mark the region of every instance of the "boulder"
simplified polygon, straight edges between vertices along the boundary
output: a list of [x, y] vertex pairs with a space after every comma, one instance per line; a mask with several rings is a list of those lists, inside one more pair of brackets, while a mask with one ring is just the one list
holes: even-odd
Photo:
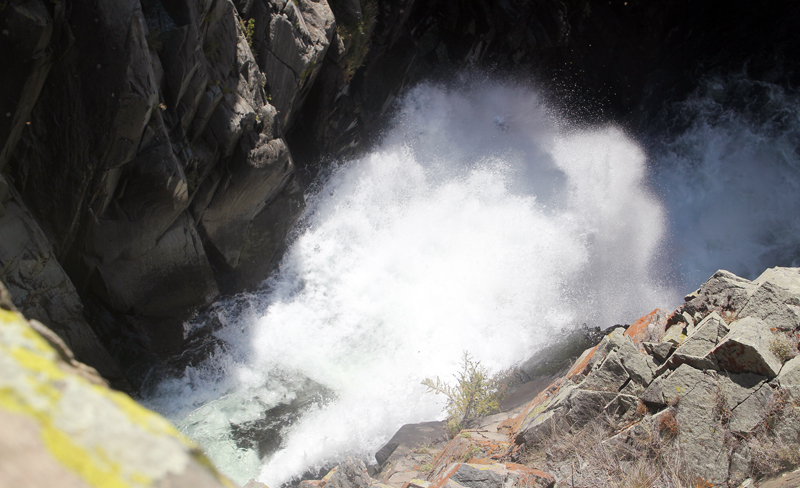
[[664, 335], [661, 340], [663, 342], [668, 342], [676, 346], [682, 343], [686, 336], [685, 334], [686, 324], [681, 322], [671, 326], [667, 329]]
[[643, 342], [649, 342], [659, 340], [663, 336], [667, 319], [667, 315], [665, 311], [661, 309], [654, 309], [651, 313], [640, 318], [628, 327], [624, 334], [632, 339], [635, 345], [643, 347]]
[[102, 381], [91, 381], [91, 370], [79, 371], [27, 324], [20, 314], [0, 309], [0, 420], [4, 428], [0, 431], [0, 486], [48, 487], [55, 486], [76, 487], [105, 487], [109, 486], [150, 487], [160, 486], [206, 488], [232, 486], [231, 482], [215, 470], [198, 448], [183, 436], [165, 419], [139, 405], [128, 396], [102, 386]]
[[593, 370], [588, 373], [586, 378], [577, 386], [582, 389], [599, 391], [618, 392], [630, 377], [619, 356], [615, 350], [606, 355], [604, 361], [596, 366]]
[[606, 410], [606, 407], [618, 397], [617, 392], [597, 391], [586, 390], [577, 388], [572, 390], [566, 402], [563, 412], [572, 430], [577, 429], [597, 418], [598, 415]]
[[666, 361], [672, 351], [675, 347], [674, 343], [668, 342], [661, 342], [657, 343], [645, 342], [642, 344], [646, 352], [655, 359], [662, 362]]
[[684, 309], [692, 315], [698, 312], [702, 315], [708, 312], [715, 311], [721, 314], [728, 313], [732, 310], [740, 310], [749, 299], [751, 293], [755, 290], [756, 286], [748, 280], [737, 276], [725, 270], [719, 270], [695, 292], [685, 297], [686, 303]]
[[782, 366], [782, 362], [771, 350], [772, 342], [776, 337], [765, 322], [755, 317], [746, 317], [730, 324], [730, 332], [724, 336], [712, 353], [722, 370], [734, 373], [753, 373], [774, 378], [779, 372]]
[[344, 462], [340, 463], [335, 469], [324, 478], [328, 481], [325, 486], [329, 488], [367, 488], [373, 484], [372, 478], [368, 475], [366, 467], [363, 461], [351, 457], [347, 457]]

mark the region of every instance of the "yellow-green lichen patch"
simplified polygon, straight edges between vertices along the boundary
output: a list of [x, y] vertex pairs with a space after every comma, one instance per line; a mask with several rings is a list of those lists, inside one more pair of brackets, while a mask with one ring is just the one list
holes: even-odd
[[[121, 469], [113, 464], [107, 462], [103, 463], [81, 446], [74, 443], [68, 435], [50, 426], [43, 426], [42, 438], [49, 451], [60, 463], [77, 474], [92, 486], [114, 488], [131, 488], [130, 484], [124, 482], [120, 477]], [[145, 482], [144, 487], [150, 484]]]
[[176, 430], [167, 420], [137, 404], [128, 396], [91, 383], [77, 375], [70, 374], [59, 367], [59, 355], [17, 314], [0, 310], [0, 409], [29, 417], [39, 425], [42, 444], [53, 459], [92, 486], [118, 488], [148, 487], [169, 474], [180, 476], [193, 457], [225, 485], [231, 486], [201, 455], [199, 460], [193, 444]]
[[98, 393], [110, 399], [128, 418], [132, 422], [138, 425], [152, 434], [165, 436], [174, 437], [181, 441], [186, 447], [191, 448], [195, 446], [168, 421], [163, 417], [141, 406], [126, 394], [108, 389], [98, 385], [92, 385], [94, 390]]

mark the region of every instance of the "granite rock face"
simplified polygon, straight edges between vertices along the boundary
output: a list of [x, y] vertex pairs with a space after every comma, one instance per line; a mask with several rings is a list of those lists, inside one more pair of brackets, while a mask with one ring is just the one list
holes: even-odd
[[[3, 112], [14, 114], [0, 130], [2, 141], [3, 201], [16, 190], [4, 218], [26, 223], [4, 228], [5, 264], [14, 260], [5, 277], [24, 311], [53, 327], [81, 358], [113, 379], [121, 376], [115, 362], [129, 372], [158, 356], [180, 352], [184, 340], [182, 322], [197, 308], [209, 304], [221, 294], [256, 287], [276, 264], [286, 233], [303, 206], [303, 196], [282, 131], [320, 67], [336, 26], [326, 2], [283, 2], [282, 8], [263, 12], [276, 29], [253, 31], [230, 0], [160, 2], [131, 0], [76, 4], [65, 10], [63, 3], [33, 0], [2, 10], [0, 17], [19, 63], [3, 74], [19, 95], [16, 105], [4, 98]], [[251, 46], [271, 48], [305, 80], [284, 87], [262, 72]], [[90, 327], [86, 326], [81, 301], [86, 304]], [[30, 255], [16, 257], [22, 245]], [[277, 26], [290, 27], [288, 35]], [[40, 262], [31, 269], [31, 258]]]

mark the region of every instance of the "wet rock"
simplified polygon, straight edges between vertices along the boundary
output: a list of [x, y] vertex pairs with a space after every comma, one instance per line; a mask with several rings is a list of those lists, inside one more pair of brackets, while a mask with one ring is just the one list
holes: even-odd
[[403, 457], [416, 447], [429, 445], [444, 440], [446, 436], [445, 426], [443, 421], [435, 421], [403, 425], [393, 436], [375, 455], [376, 460], [380, 468], [395, 459]]
[[324, 478], [328, 481], [325, 486], [328, 488], [368, 488], [373, 482], [372, 478], [368, 475], [366, 467], [362, 460], [347, 457], [344, 462], [340, 463], [335, 469]]
[[782, 366], [781, 360], [771, 351], [772, 341], [775, 337], [766, 323], [755, 317], [746, 317], [730, 324], [730, 331], [720, 342], [712, 353], [718, 362], [720, 368], [726, 371], [736, 373], [754, 373], [774, 378], [779, 372]]

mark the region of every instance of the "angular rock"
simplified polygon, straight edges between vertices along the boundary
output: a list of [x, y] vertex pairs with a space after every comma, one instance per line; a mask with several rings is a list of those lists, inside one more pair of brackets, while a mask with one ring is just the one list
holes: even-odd
[[738, 317], [756, 317], [762, 320], [771, 328], [783, 331], [791, 331], [800, 327], [800, 271], [796, 268], [770, 268], [763, 273], [752, 283], [759, 285], [746, 304], [738, 313]]
[[373, 481], [369, 475], [363, 461], [351, 457], [347, 457], [344, 462], [338, 465], [332, 475], [326, 476], [327, 479], [326, 488], [367, 488], [371, 485]]
[[641, 352], [630, 340], [623, 343], [616, 352], [623, 367], [628, 374], [632, 381], [642, 387], [646, 387], [652, 382], [657, 366], [650, 356]]
[[685, 363], [699, 369], [718, 369], [717, 361], [714, 356], [710, 354], [720, 341], [729, 331], [728, 325], [715, 311], [708, 315], [697, 325], [695, 329], [678, 347], [670, 358], [670, 367], [674, 367]]
[[621, 360], [616, 351], [608, 354], [603, 362], [593, 370], [587, 374], [586, 378], [578, 385], [579, 388], [587, 390], [618, 392], [621, 387], [627, 382], [630, 377]]
[[595, 351], [589, 360], [588, 365], [589, 369], [594, 369], [605, 360], [606, 356], [611, 352], [616, 351], [625, 341], [630, 339], [625, 337], [625, 331], [620, 328], [616, 328], [605, 336], [596, 347]]
[[682, 343], [686, 336], [684, 333], [686, 324], [682, 323], [678, 323], [668, 328], [661, 340], [663, 342], [667, 342], [671, 343], [676, 346]]
[[321, 68], [327, 51], [335, 32], [336, 22], [327, 2], [309, 0], [285, 1], [277, 5], [281, 10], [275, 14], [262, 10], [254, 11], [255, 25], [255, 37], [258, 41], [255, 46], [273, 103], [279, 112], [282, 126], [289, 127], [293, 121], [293, 116], [303, 101]]
[[750, 433], [762, 422], [769, 409], [771, 400], [773, 396], [773, 389], [767, 384], [762, 384], [759, 388], [754, 391], [748, 396], [732, 410], [732, 416], [728, 428], [733, 434], [744, 435]]
[[694, 388], [697, 383], [704, 380], [707, 375], [702, 371], [694, 368], [686, 364], [680, 366], [675, 370], [668, 374], [657, 378], [645, 391], [641, 396], [642, 401], [655, 406], [665, 406], [673, 402], [678, 396], [678, 401]]
[[419, 446], [428, 445], [446, 438], [445, 423], [442, 421], [433, 421], [414, 424], [407, 424], [402, 426], [393, 436], [375, 455], [376, 460], [380, 468], [395, 459], [401, 458], [408, 454], [411, 450]]
[[[683, 393], [675, 410], [678, 432], [675, 440], [681, 449], [687, 470], [697, 477], [715, 486], [721, 485], [727, 480], [729, 463], [725, 441], [725, 430], [721, 420], [715, 411], [717, 399], [717, 384], [713, 376], [695, 370], [686, 375], [694, 380], [692, 386]], [[675, 373], [688, 366], [682, 365]]]
[[665, 311], [661, 309], [656, 309], [649, 314], [640, 318], [626, 329], [624, 335], [630, 337], [637, 346], [642, 345], [643, 342], [649, 342], [658, 340], [663, 336], [667, 319], [667, 315]]
[[797, 399], [800, 398], [800, 355], [787, 362], [783, 365], [779, 374], [775, 380], [778, 385], [789, 393], [792, 397]]
[[608, 405], [618, 397], [617, 392], [597, 391], [584, 390], [575, 388], [571, 393], [569, 397], [566, 401], [567, 406], [564, 414], [572, 429], [577, 429], [597, 418], [598, 414], [604, 411]]
[[[133, 260], [120, 259], [107, 265], [98, 266], [97, 280], [93, 285], [97, 293], [118, 310], [124, 310], [139, 324], [152, 349], [159, 352], [178, 351], [184, 338], [182, 322], [195, 306], [211, 303], [219, 293], [200, 239], [196, 232], [189, 216], [184, 213], [175, 222], [159, 239], [156, 248]], [[183, 310], [183, 316], [176, 314], [176, 308]], [[141, 318], [152, 318], [151, 322]]]
[[693, 315], [697, 311], [703, 313], [714, 311], [723, 314], [732, 310], [740, 310], [748, 300], [751, 293], [755, 290], [756, 286], [748, 280], [737, 276], [725, 270], [719, 270], [695, 292], [687, 297], [686, 310]]
[[302, 192], [293, 176], [294, 166], [284, 141], [279, 138], [270, 139], [268, 134], [250, 133], [244, 138], [226, 170], [220, 173], [213, 189], [213, 195], [206, 208], [195, 207], [194, 211], [198, 218], [202, 233], [217, 260], [217, 280], [230, 291], [252, 287], [264, 280], [284, 242], [285, 233], [303, 207]]
[[753, 373], [774, 378], [779, 372], [782, 365], [781, 361], [770, 349], [775, 336], [770, 330], [768, 325], [758, 318], [746, 317], [730, 324], [730, 331], [720, 342], [712, 353], [718, 362], [721, 369], [734, 373]]
[[564, 409], [558, 409], [545, 412], [535, 416], [528, 422], [523, 427], [520, 434], [516, 438], [516, 443], [521, 444], [536, 445], [552, 437], [555, 433], [567, 430], [569, 427], [564, 417]]
[[667, 359], [672, 351], [676, 347], [670, 342], [665, 342], [655, 343], [645, 342], [642, 344], [647, 353], [652, 356], [656, 359], [663, 362]]

